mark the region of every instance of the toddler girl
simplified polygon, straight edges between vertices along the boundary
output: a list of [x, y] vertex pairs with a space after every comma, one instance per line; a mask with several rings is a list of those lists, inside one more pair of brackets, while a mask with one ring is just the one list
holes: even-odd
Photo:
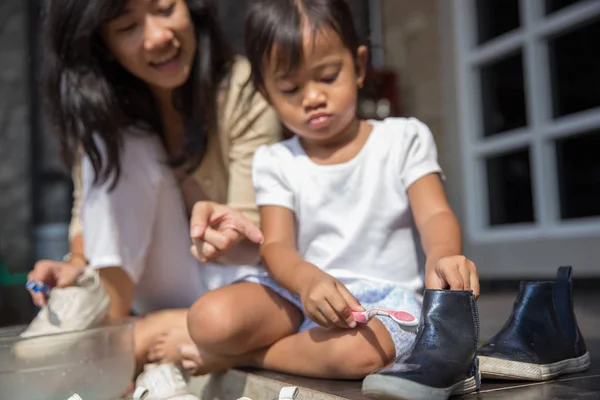
[[[204, 354], [225, 354], [232, 346], [238, 349], [238, 357], [230, 358], [232, 364], [253, 365], [295, 374], [333, 379], [360, 378], [408, 353], [414, 341], [414, 334], [389, 318], [378, 317], [365, 324], [356, 322], [351, 312], [374, 308], [402, 310], [418, 316], [423, 282], [427, 288], [471, 290], [478, 296], [479, 286], [475, 265], [462, 255], [460, 227], [444, 193], [434, 140], [427, 126], [416, 119], [390, 118], [383, 121], [369, 121], [357, 119], [357, 96], [364, 83], [368, 49], [360, 45], [349, 8], [344, 0], [262, 0], [251, 6], [246, 27], [246, 53], [251, 63], [253, 82], [276, 111], [284, 124], [296, 136], [286, 141], [259, 148], [254, 156], [253, 178], [264, 238], [261, 253], [268, 273], [247, 278], [244, 283], [211, 297], [227, 321], [218, 324], [228, 338], [225, 342], [210, 340], [202, 328], [201, 312], [192, 308], [188, 319], [191, 336]], [[426, 255], [425, 283], [420, 275], [415, 240], [415, 225]], [[240, 351], [235, 339], [252, 343]], [[237, 297], [237, 308], [225, 306], [242, 293], [244, 297]], [[239, 303], [252, 304], [252, 311]]]

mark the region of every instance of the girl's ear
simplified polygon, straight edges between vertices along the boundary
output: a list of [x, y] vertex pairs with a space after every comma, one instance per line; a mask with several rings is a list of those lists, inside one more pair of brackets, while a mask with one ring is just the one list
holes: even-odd
[[367, 71], [368, 61], [368, 48], [363, 45], [358, 48], [356, 55], [356, 62], [357, 80], [357, 84], [359, 88], [363, 87]]

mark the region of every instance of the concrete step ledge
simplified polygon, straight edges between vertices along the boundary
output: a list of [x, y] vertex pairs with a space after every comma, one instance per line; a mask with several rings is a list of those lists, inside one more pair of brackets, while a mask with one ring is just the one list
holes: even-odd
[[[189, 384], [191, 393], [195, 394], [203, 400], [235, 400], [241, 397], [247, 397], [253, 400], [278, 400], [280, 389], [286, 386], [295, 386], [282, 381], [261, 374], [234, 369], [222, 374], [216, 374], [200, 377], [192, 377]], [[299, 391], [295, 400], [338, 400], [347, 398], [304, 387], [298, 386]]]

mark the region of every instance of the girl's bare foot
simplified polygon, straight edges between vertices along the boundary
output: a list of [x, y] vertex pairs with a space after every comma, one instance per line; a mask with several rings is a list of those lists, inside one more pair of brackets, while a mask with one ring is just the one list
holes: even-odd
[[182, 345], [193, 345], [193, 342], [188, 333], [187, 329], [175, 328], [167, 332], [160, 335], [149, 349], [148, 356], [149, 361], [157, 363], [169, 363], [178, 364], [182, 359], [178, 347]]

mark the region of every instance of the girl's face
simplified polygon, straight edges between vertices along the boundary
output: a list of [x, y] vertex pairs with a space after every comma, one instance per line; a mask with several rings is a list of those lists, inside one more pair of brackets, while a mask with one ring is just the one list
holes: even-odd
[[279, 53], [276, 44], [269, 59], [266, 61], [264, 74], [265, 94], [285, 125], [293, 132], [302, 138], [317, 143], [328, 143], [337, 139], [356, 118], [358, 87], [364, 81], [367, 51], [365, 46], [360, 46], [356, 57], [345, 47], [337, 33], [329, 29], [323, 29], [315, 35], [308, 27], [303, 36], [303, 58], [301, 66], [289, 72], [284, 68], [277, 68], [277, 57]]
[[182, 85], [188, 79], [192, 66], [197, 45], [195, 31], [185, 0], [128, 0], [124, 11], [121, 15], [105, 24], [101, 30], [102, 37], [112, 57], [131, 73], [155, 89], [173, 89]]

